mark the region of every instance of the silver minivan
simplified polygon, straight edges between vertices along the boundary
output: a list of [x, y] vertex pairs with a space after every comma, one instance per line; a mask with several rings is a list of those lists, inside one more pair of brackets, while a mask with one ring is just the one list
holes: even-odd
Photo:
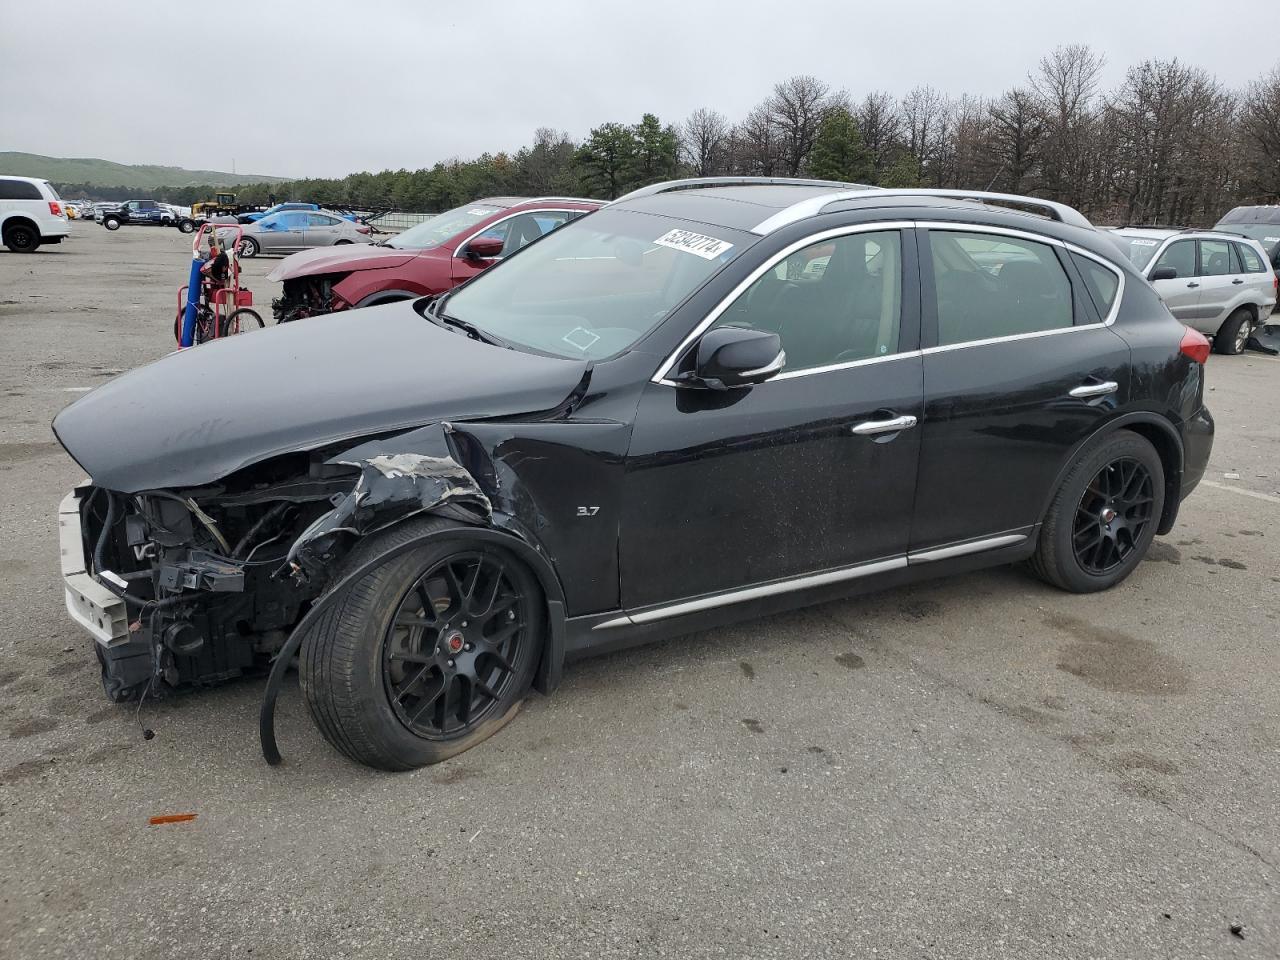
[[1257, 241], [1237, 235], [1206, 231], [1124, 227], [1111, 231], [1115, 241], [1132, 265], [1147, 277], [1178, 321], [1213, 338], [1215, 351], [1225, 354], [1241, 354], [1254, 328], [1266, 322], [1276, 304], [1278, 282], [1265, 251]]

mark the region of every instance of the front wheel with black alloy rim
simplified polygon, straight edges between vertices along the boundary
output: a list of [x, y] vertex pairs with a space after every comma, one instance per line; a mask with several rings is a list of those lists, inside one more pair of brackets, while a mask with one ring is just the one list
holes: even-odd
[[361, 543], [342, 566], [350, 570], [407, 541], [447, 531], [451, 538], [431, 541], [378, 567], [346, 591], [347, 595], [324, 614], [302, 643], [300, 664], [301, 686], [312, 715], [328, 742], [355, 761], [384, 770], [405, 770], [445, 760], [487, 739], [513, 718], [530, 687], [542, 648], [545, 616], [539, 584], [530, 571], [510, 553], [486, 541], [454, 539], [458, 528], [434, 517], [409, 522]]
[[1108, 589], [1126, 578], [1143, 559], [1155, 535], [1164, 507], [1165, 475], [1161, 458], [1149, 440], [1123, 428], [1105, 438], [1079, 457], [1056, 494], [1041, 529], [1037, 549], [1030, 562], [1031, 569], [1043, 580], [1070, 592], [1084, 593]]
[[1216, 352], [1226, 355], [1238, 355], [1243, 353], [1252, 331], [1253, 314], [1246, 308], [1239, 308], [1225, 320], [1213, 338], [1213, 345]]

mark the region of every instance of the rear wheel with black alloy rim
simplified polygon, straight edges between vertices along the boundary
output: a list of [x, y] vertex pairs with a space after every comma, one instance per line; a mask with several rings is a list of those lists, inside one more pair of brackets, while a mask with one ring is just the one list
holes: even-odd
[[1130, 431], [1120, 429], [1084, 454], [1072, 467], [1055, 497], [1044, 522], [1031, 567], [1040, 578], [1070, 592], [1092, 592], [1112, 587], [1129, 575], [1145, 555], [1155, 535], [1164, 505], [1164, 469], [1158, 453], [1148, 440]]
[[[302, 689], [314, 719], [328, 741], [355, 761], [382, 769], [404, 770], [445, 760], [488, 738], [513, 718], [530, 687], [542, 646], [544, 619], [541, 591], [535, 577], [512, 555], [488, 542], [449, 539], [431, 543], [382, 565], [347, 590], [347, 596], [325, 614], [303, 642], [300, 665]], [[445, 521], [430, 518], [409, 523], [361, 543], [343, 566], [348, 570], [407, 540], [450, 527]]]

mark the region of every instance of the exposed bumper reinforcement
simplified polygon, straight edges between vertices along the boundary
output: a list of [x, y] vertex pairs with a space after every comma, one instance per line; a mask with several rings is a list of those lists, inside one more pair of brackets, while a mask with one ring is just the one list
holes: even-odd
[[112, 647], [129, 642], [127, 609], [124, 601], [99, 583], [87, 572], [80, 517], [80, 498], [74, 491], [61, 501], [58, 516], [61, 562], [67, 611], [72, 618], [83, 627], [103, 646]]

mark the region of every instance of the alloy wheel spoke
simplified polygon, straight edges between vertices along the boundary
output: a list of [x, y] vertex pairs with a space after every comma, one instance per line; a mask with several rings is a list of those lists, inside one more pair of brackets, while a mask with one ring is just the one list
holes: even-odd
[[398, 704], [404, 704], [404, 699], [431, 669], [432, 664], [429, 660], [416, 675], [410, 680], [401, 686], [395, 699]]

